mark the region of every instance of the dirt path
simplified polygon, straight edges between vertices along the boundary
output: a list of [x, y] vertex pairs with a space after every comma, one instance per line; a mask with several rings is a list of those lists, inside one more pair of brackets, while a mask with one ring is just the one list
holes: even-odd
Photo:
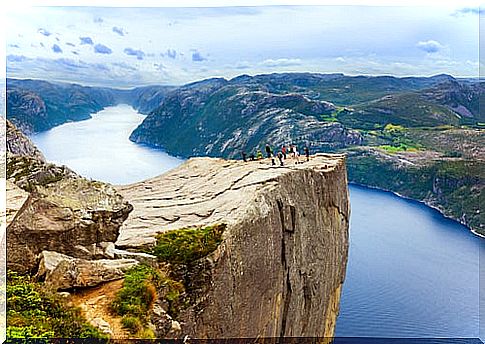
[[110, 338], [117, 339], [125, 339], [129, 338], [129, 332], [122, 327], [121, 321], [121, 317], [113, 315], [110, 311], [109, 305], [114, 298], [116, 294], [121, 288], [123, 283], [123, 279], [105, 283], [98, 287], [81, 291], [71, 295], [70, 300], [73, 304], [81, 309], [87, 320], [91, 323], [97, 318], [101, 318], [109, 324], [113, 334]]

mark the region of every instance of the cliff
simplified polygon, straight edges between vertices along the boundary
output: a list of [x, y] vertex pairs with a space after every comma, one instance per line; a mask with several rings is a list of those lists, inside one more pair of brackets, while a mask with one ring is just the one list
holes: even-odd
[[[122, 226], [115, 246], [135, 251], [142, 250], [156, 255], [161, 263], [168, 263], [170, 276], [183, 284], [186, 294], [176, 311], [165, 309], [181, 326], [176, 335], [204, 338], [225, 337], [332, 336], [338, 311], [341, 287], [344, 280], [348, 247], [349, 204], [344, 157], [332, 155], [318, 155], [303, 164], [274, 167], [266, 162], [243, 162], [204, 158], [191, 159], [180, 167], [158, 177], [130, 185], [118, 187], [118, 191], [133, 205], [134, 209]], [[194, 234], [208, 228], [224, 230], [208, 255], [194, 259], [185, 254], [181, 256], [178, 244], [184, 241], [184, 230], [195, 229]], [[168, 336], [163, 320], [160, 324], [155, 323], [157, 336]], [[163, 241], [168, 238], [174, 240], [169, 247], [162, 247]], [[205, 234], [204, 243], [212, 238], [209, 234]], [[187, 250], [198, 243], [190, 243]], [[160, 304], [166, 303], [161, 296]]]

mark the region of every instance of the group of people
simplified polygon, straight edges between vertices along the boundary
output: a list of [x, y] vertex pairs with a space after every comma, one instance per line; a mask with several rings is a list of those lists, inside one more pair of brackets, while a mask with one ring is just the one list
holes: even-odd
[[[284, 166], [284, 162], [286, 161], [287, 157], [291, 157], [295, 161], [295, 165], [296, 164], [304, 163], [300, 159], [300, 154], [296, 145], [292, 144], [288, 146], [284, 145], [276, 153], [269, 144], [266, 144], [264, 149], [267, 158], [271, 160], [272, 165], [276, 165], [275, 159], [279, 159], [280, 166]], [[261, 160], [264, 159], [263, 153], [261, 149], [257, 149], [256, 154], [252, 153], [249, 156], [249, 161]], [[309, 161], [310, 154], [309, 149], [306, 145], [303, 149], [306, 161]], [[245, 151], [242, 152], [242, 157], [245, 162], [248, 162], [248, 157]]]

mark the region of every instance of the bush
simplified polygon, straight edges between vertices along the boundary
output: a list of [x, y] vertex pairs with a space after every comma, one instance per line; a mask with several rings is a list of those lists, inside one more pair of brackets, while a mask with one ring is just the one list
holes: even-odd
[[136, 333], [141, 330], [142, 330], [143, 326], [139, 318], [138, 317], [130, 316], [124, 316], [121, 322], [124, 328], [128, 329], [132, 334]]
[[215, 225], [201, 228], [187, 228], [167, 231], [158, 235], [156, 245], [151, 253], [155, 255], [162, 261], [174, 264], [189, 264], [209, 254], [215, 250], [222, 241], [222, 235], [226, 226], [222, 224]]
[[157, 296], [156, 288], [154, 284], [157, 284], [161, 277], [154, 269], [145, 265], [138, 265], [126, 272], [122, 289], [117, 294], [111, 305], [112, 308], [115, 313], [121, 315], [131, 315], [139, 318], [144, 323], [146, 323], [146, 316]]
[[28, 275], [20, 275], [11, 271], [7, 271], [7, 338], [99, 338], [106, 339], [107, 337], [92, 326], [83, 318], [79, 309], [67, 306], [64, 300], [44, 288], [42, 284], [35, 282]]

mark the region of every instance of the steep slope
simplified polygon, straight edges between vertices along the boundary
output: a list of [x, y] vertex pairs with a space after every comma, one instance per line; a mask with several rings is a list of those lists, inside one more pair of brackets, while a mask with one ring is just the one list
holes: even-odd
[[237, 157], [242, 151], [254, 152], [267, 142], [277, 146], [297, 141], [311, 142], [314, 150], [327, 150], [346, 146], [352, 144], [359, 144], [361, 139], [359, 134], [345, 128], [341, 124], [324, 122], [321, 117], [333, 113], [336, 109], [334, 105], [328, 102], [310, 99], [303, 95], [295, 93], [285, 94], [277, 94], [264, 91], [262, 87], [255, 85], [235, 85], [224, 80], [214, 80], [179, 88], [168, 95], [157, 110], [153, 111], [132, 134], [130, 138], [133, 142], [145, 143], [162, 147], [171, 153], [184, 156], [214, 156]]
[[100, 111], [105, 107], [115, 104], [115, 99], [112, 93], [109, 89], [86, 87], [74, 84], [56, 84], [38, 80], [27, 80], [7, 79], [7, 116], [9, 120], [26, 133], [43, 131], [66, 122], [82, 120], [91, 118], [90, 114]]
[[147, 114], [160, 106], [162, 101], [169, 92], [177, 88], [176, 86], [146, 86], [144, 87], [139, 87], [129, 90], [129, 99], [128, 103], [141, 113], [143, 114]]
[[167, 93], [177, 87], [171, 86], [150, 86], [124, 90], [108, 88], [88, 87], [75, 84], [55, 83], [39, 80], [33, 80], [7, 79], [7, 91], [6, 95], [7, 105], [7, 117], [19, 128], [25, 133], [44, 131], [67, 122], [91, 119], [91, 114], [95, 113], [108, 106], [124, 103], [131, 105], [142, 113], [147, 113], [158, 107]]
[[[180, 324], [179, 339], [186, 335], [199, 338], [305, 336], [331, 337], [333, 334], [347, 259], [349, 204], [344, 160], [341, 156], [319, 155], [300, 165], [290, 164], [286, 167], [274, 167], [267, 161], [246, 163], [219, 159], [199, 158], [190, 160], [178, 168], [156, 178], [118, 188], [119, 192], [134, 205], [134, 210], [123, 225], [116, 246], [151, 252], [171, 268], [171, 277], [183, 285], [183, 298], [165, 310]], [[210, 229], [223, 228], [222, 237], [206, 256], [190, 258], [198, 252], [197, 246], [211, 239]], [[208, 232], [200, 244], [195, 238], [184, 244], [184, 237]], [[158, 336], [167, 335], [164, 321], [157, 325]], [[166, 307], [175, 302], [172, 295], [171, 301], [159, 300]], [[163, 248], [164, 240], [172, 240], [170, 246]]]

